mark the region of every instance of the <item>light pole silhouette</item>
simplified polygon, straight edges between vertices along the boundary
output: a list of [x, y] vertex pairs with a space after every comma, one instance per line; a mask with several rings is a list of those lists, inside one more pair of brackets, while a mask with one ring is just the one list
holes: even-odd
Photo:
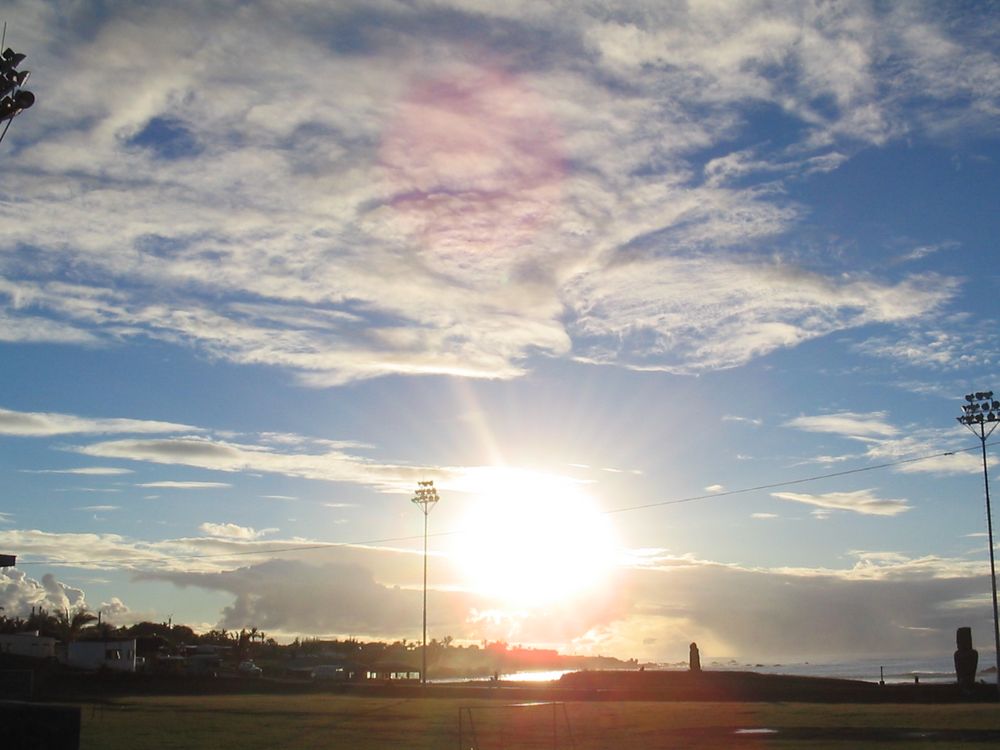
[[997, 670], [998, 691], [1000, 691], [1000, 622], [998, 618], [997, 588], [989, 486], [986, 442], [1000, 422], [1000, 401], [994, 400], [992, 390], [965, 395], [966, 403], [962, 405], [963, 414], [956, 419], [965, 426], [981, 441], [988, 535], [988, 543], [992, 586], [993, 630]]
[[438, 494], [433, 485], [433, 481], [420, 481], [415, 496], [410, 500], [420, 508], [424, 515], [423, 585], [423, 616], [421, 684], [426, 686], [427, 656], [427, 539], [428, 515], [439, 500]]

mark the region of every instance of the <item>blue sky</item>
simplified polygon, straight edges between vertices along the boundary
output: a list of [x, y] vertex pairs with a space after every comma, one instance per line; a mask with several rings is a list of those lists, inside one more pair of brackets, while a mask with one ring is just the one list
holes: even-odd
[[693, 639], [709, 657], [802, 658], [950, 653], [955, 626], [971, 625], [981, 652], [992, 640], [982, 475], [974, 439], [955, 421], [964, 393], [997, 387], [997, 198], [1000, 14], [977, 3], [487, 3], [443, 2], [160, 4], [16, 3], [7, 10], [8, 44], [25, 54], [38, 104], [15, 120], [3, 143], [0, 194], [0, 548], [20, 561], [4, 574], [0, 603], [8, 614], [85, 605], [116, 622], [172, 618], [200, 627], [258, 627], [278, 637], [333, 635], [394, 639], [419, 637], [422, 516], [409, 501], [419, 480], [434, 479], [442, 500], [431, 514], [429, 636], [556, 646], [571, 651], [677, 661]]

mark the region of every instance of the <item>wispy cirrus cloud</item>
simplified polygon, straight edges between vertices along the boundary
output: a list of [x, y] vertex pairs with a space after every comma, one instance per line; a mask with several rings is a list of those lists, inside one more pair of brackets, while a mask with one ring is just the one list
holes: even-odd
[[160, 481], [156, 482], [142, 483], [135, 486], [143, 488], [187, 489], [205, 489], [230, 488], [234, 485], [230, 483], [198, 481]]
[[906, 326], [895, 336], [874, 336], [857, 343], [854, 348], [861, 353], [901, 366], [929, 368], [938, 371], [970, 370], [974, 368], [989, 367], [993, 360], [993, 354], [1000, 346], [1000, 340], [995, 323], [989, 320], [976, 323], [954, 318], [947, 321], [947, 327], [929, 326]]
[[247, 527], [232, 523], [219, 523], [205, 522], [199, 525], [199, 530], [211, 537], [216, 537], [229, 539], [248, 540], [255, 540], [276, 532], [279, 529], [273, 528], [269, 528], [257, 530], [251, 527]]
[[111, 467], [78, 467], [80, 468], [62, 469], [32, 470], [20, 470], [25, 473], [42, 474], [64, 474], [90, 476], [117, 476], [131, 474], [132, 470], [123, 468]]
[[[302, 449], [298, 452], [280, 451], [268, 446], [238, 443], [205, 437], [179, 437], [160, 439], [132, 439], [105, 441], [78, 446], [73, 450], [86, 455], [153, 463], [186, 466], [224, 472], [242, 472], [251, 471], [281, 474], [288, 476], [331, 481], [352, 482], [377, 487], [385, 491], [409, 492], [417, 481], [432, 476], [445, 482], [449, 476], [458, 476], [458, 470], [383, 464], [337, 450], [321, 450], [315, 453]], [[207, 482], [155, 482], [142, 486], [186, 489], [212, 487], [230, 487], [229, 483]]]
[[[291, 13], [250, 2], [238, 17], [190, 6], [181, 14], [146, 6], [110, 14], [83, 2], [61, 27], [48, 8], [16, 3], [25, 45], [47, 60], [51, 90], [45, 133], [24, 130], [5, 167], [18, 178], [19, 189], [0, 214], [0, 339], [111, 346], [140, 336], [188, 346], [229, 361], [282, 368], [307, 385], [326, 386], [391, 374], [442, 373], [465, 377], [512, 378], [524, 374], [537, 354], [684, 373], [734, 366], [817, 337], [874, 323], [922, 322], [957, 292], [959, 280], [918, 275], [843, 277], [843, 269], [789, 252], [779, 266], [781, 236], [803, 218], [803, 210], [785, 197], [781, 181], [837, 169], [862, 145], [988, 119], [997, 109], [996, 56], [981, 25], [957, 13], [946, 21], [925, 9], [746, 4], [719, 7], [635, 5], [627, 17], [539, 2], [529, 16], [510, 8], [471, 9], [461, 3], [374, 7], [349, 3], [322, 11]], [[797, 141], [726, 149], [763, 105], [799, 125]], [[917, 105], [929, 97], [952, 115], [930, 122]], [[292, 53], [262, 54], [256, 29], [268, 28], [267, 44]], [[720, 303], [707, 305], [700, 294], [710, 280]], [[51, 189], [54, 175], [77, 201]], [[102, 85], [108, 79], [130, 81], [118, 91]]]
[[[864, 444], [865, 450], [862, 455], [848, 454], [837, 456], [826, 455], [813, 458], [808, 462], [833, 463], [860, 457], [884, 463], [896, 463], [892, 470], [903, 473], [965, 474], [981, 471], [981, 462], [974, 454], [960, 448], [961, 431], [958, 427], [946, 428], [910, 428], [906, 432], [892, 424], [886, 412], [859, 413], [839, 412], [825, 415], [800, 416], [786, 422], [785, 426], [812, 432], [832, 434]], [[989, 465], [995, 465], [999, 459], [989, 456]]]
[[912, 509], [906, 499], [880, 498], [872, 488], [853, 491], [813, 494], [786, 492], [771, 493], [772, 497], [819, 507], [826, 510], [842, 510], [864, 515], [895, 516]]
[[[555, 485], [580, 483], [576, 479], [491, 466], [418, 466], [376, 461], [352, 452], [356, 448], [371, 448], [370, 444], [347, 440], [317, 439], [294, 435], [282, 435], [279, 440], [271, 433], [244, 436], [244, 442], [213, 436], [209, 430], [188, 425], [125, 419], [83, 419], [69, 415], [53, 413], [40, 414], [0, 410], [0, 420], [7, 419], [9, 434], [27, 437], [41, 435], [175, 432], [181, 434], [164, 437], [103, 440], [61, 448], [87, 456], [164, 465], [183, 466], [221, 472], [263, 472], [299, 478], [360, 484], [391, 493], [409, 493], [417, 481], [434, 479], [440, 487], [460, 492], [479, 492], [500, 482], [546, 482]], [[192, 490], [229, 489], [232, 482], [196, 480], [158, 480], [134, 485], [143, 489]], [[41, 470], [89, 475], [130, 473], [129, 469]], [[120, 488], [73, 488], [73, 492], [120, 492]], [[269, 495], [270, 499], [295, 500], [293, 496]]]
[[[933, 428], [913, 429], [909, 434], [883, 439], [867, 439], [863, 441], [866, 445], [865, 456], [870, 460], [882, 462], [901, 461], [892, 470], [903, 473], [927, 473], [943, 475], [956, 474], [973, 474], [982, 472], [982, 463], [975, 453], [968, 449], [967, 433], [956, 424], [953, 428]], [[992, 455], [987, 458], [990, 466], [996, 465], [1000, 459]]]
[[[874, 322], [892, 322], [931, 312], [950, 296], [950, 283], [928, 277], [890, 286], [862, 279], [842, 283], [780, 265], [750, 264], [716, 255], [685, 259], [670, 257], [611, 266], [598, 277], [578, 279], [570, 295], [577, 312], [577, 339], [581, 358], [601, 362], [616, 362], [644, 369], [690, 372], [739, 366], [756, 357], [837, 331]], [[711, 299], [704, 295], [705, 288], [713, 288]]]
[[895, 262], [901, 263], [918, 261], [941, 252], [948, 251], [953, 251], [959, 247], [959, 243], [951, 241], [932, 244], [919, 245], [899, 255]]
[[851, 412], [840, 412], [824, 415], [800, 416], [785, 422], [786, 426], [812, 432], [829, 433], [858, 438], [881, 438], [892, 437], [899, 434], [899, 429], [888, 422], [888, 414], [884, 412], [858, 413]]
[[89, 418], [66, 414], [14, 411], [0, 408], [0, 434], [27, 437], [48, 437], [60, 435], [87, 434], [130, 434], [167, 433], [183, 431], [198, 432], [197, 428], [186, 425], [152, 420], [125, 419]]
[[[21, 342], [38, 343], [89, 345], [99, 345], [103, 342], [98, 336], [80, 326], [49, 319], [33, 314], [20, 314], [12, 310], [0, 310], [0, 341], [8, 343], [17, 343]], [[5, 280], [0, 279], [1, 290]], [[16, 284], [7, 284], [13, 288]]]

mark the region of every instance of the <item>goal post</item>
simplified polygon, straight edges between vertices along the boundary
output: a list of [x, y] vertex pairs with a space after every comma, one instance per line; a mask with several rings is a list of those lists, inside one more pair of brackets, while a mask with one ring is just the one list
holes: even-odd
[[507, 704], [492, 704], [488, 703], [460, 706], [458, 720], [459, 750], [573, 750], [575, 745], [568, 713], [564, 702], [539, 701]]

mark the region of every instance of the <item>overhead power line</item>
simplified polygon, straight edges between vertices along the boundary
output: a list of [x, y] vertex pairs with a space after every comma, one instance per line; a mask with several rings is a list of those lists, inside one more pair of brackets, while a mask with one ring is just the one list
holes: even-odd
[[[200, 553], [148, 556], [122, 557], [106, 560], [83, 559], [79, 560], [44, 559], [18, 562], [18, 567], [45, 565], [56, 566], [91, 565], [113, 566], [134, 563], [153, 563], [176, 560], [222, 559], [247, 556], [271, 556], [285, 553], [326, 550], [348, 547], [362, 547], [372, 545], [416, 541], [423, 539], [423, 534], [343, 542], [328, 542], [217, 553]], [[766, 490], [781, 488], [884, 469], [979, 450], [979, 446], [944, 451], [817, 475], [735, 489], [621, 507], [603, 511], [605, 515], [610, 515], [668, 506], [716, 499]], [[428, 538], [436, 538], [459, 535], [462, 531], [445, 531], [427, 534]]]
[[978, 450], [977, 447], [941, 452], [887, 462], [869, 466], [861, 467], [796, 479], [758, 485], [750, 487], [704, 494], [625, 507], [604, 511], [608, 514], [620, 513], [656, 507], [680, 504], [753, 492], [784, 487], [878, 470], [900, 465], [915, 463], [932, 459]]

